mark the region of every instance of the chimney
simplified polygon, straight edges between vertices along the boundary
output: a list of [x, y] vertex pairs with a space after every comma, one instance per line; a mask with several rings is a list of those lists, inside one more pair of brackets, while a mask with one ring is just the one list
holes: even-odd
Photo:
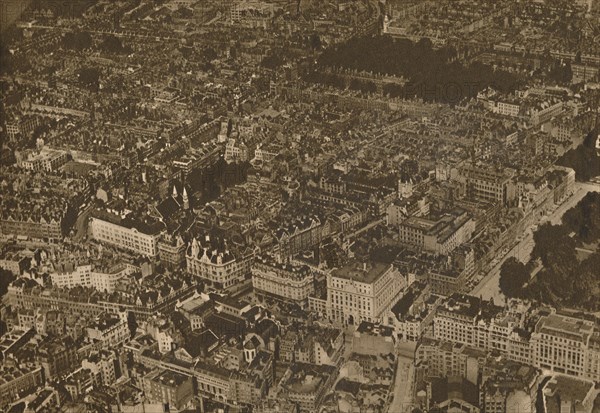
[[366, 273], [367, 269], [367, 263], [365, 262], [363, 262], [363, 271], [365, 271]]

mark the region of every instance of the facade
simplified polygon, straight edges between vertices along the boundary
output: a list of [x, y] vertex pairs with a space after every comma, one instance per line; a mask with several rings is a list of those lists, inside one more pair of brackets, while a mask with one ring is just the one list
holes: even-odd
[[95, 217], [91, 218], [90, 226], [93, 238], [99, 241], [143, 255], [153, 257], [158, 255], [158, 242], [162, 228], [161, 224], [145, 225], [126, 219], [121, 219], [117, 216], [113, 215], [116, 219], [112, 222], [106, 219]]
[[314, 293], [314, 275], [311, 269], [307, 266], [299, 266], [291, 264], [279, 264], [268, 258], [258, 258], [252, 267], [252, 281], [253, 287], [257, 292], [271, 295], [283, 300], [297, 303], [306, 308], [308, 301], [308, 297]]
[[250, 276], [250, 271], [254, 255], [252, 251], [240, 251], [235, 254], [232, 250], [219, 248], [213, 249], [209, 246], [210, 238], [203, 245], [198, 239], [194, 238], [188, 247], [186, 258], [186, 266], [189, 273], [207, 282], [213, 286], [222, 289], [229, 289], [242, 282]]
[[281, 381], [282, 392], [286, 400], [297, 404], [299, 411], [303, 413], [315, 413], [319, 411], [319, 406], [335, 380], [337, 371], [336, 367], [324, 365], [320, 366], [312, 364], [302, 363], [295, 363], [288, 368]]
[[522, 326], [527, 309], [517, 306], [509, 311], [477, 298], [455, 294], [438, 307], [433, 323], [434, 337], [439, 340], [466, 345], [483, 351], [497, 351], [513, 361], [532, 365], [538, 368], [590, 380], [598, 380], [600, 376], [600, 332], [593, 321], [552, 313], [539, 316], [531, 333], [527, 333]]
[[96, 322], [87, 327], [87, 335], [90, 339], [99, 341], [103, 348], [113, 348], [125, 342], [130, 337], [130, 333], [127, 322], [123, 317], [113, 314], [102, 314], [97, 318]]
[[12, 366], [5, 362], [0, 368], [0, 408], [4, 409], [12, 402], [17, 399], [22, 394], [43, 384], [43, 372], [42, 367], [29, 364], [17, 366]]
[[65, 288], [72, 288], [76, 286], [81, 286], [94, 288], [100, 291], [113, 292], [119, 280], [135, 272], [138, 268], [129, 264], [118, 264], [108, 269], [96, 268], [93, 264], [78, 265], [76, 266], [69, 263], [57, 266], [56, 271], [50, 274], [54, 286]]
[[316, 246], [321, 242], [322, 236], [322, 223], [320, 218], [316, 216], [307, 216], [297, 220], [289, 225], [279, 228], [276, 233], [278, 243], [280, 261], [284, 261], [293, 256], [299, 253]]
[[493, 112], [505, 116], [518, 117], [520, 112], [521, 106], [518, 102], [498, 101], [494, 103]]
[[51, 172], [55, 171], [68, 162], [69, 158], [68, 154], [62, 151], [54, 150], [48, 148], [44, 148], [38, 152], [30, 153], [27, 158], [21, 161], [21, 167], [28, 170], [35, 171]]
[[102, 350], [100, 352], [91, 354], [81, 362], [82, 368], [90, 371], [94, 378], [95, 383], [106, 386], [110, 386], [114, 384], [117, 378], [115, 365], [117, 361], [115, 354], [110, 351]]
[[475, 230], [475, 222], [466, 211], [457, 210], [443, 216], [438, 219], [434, 219], [423, 217], [412, 216], [402, 221], [399, 225], [399, 241], [404, 244], [415, 246], [415, 247], [440, 254], [448, 254], [457, 247], [469, 241]]
[[486, 352], [465, 345], [424, 338], [419, 342], [415, 352], [415, 367], [422, 377], [445, 377], [456, 376], [465, 378], [473, 383], [477, 383], [480, 371], [486, 359]]
[[156, 369], [144, 377], [142, 381], [144, 392], [149, 402], [164, 405], [165, 411], [182, 410], [189, 405], [194, 395], [193, 388], [192, 378], [193, 377], [165, 370]]
[[406, 285], [406, 281], [393, 266], [380, 263], [368, 264], [353, 263], [331, 272], [327, 277], [327, 305], [328, 315], [330, 319], [342, 324], [359, 324], [363, 321], [375, 322], [383, 321], [401, 291]]
[[597, 331], [594, 330], [594, 322], [555, 314], [540, 318], [531, 337], [532, 359], [533, 363], [541, 368], [578, 377], [586, 377], [597, 381], [600, 376], [600, 354], [599, 350], [600, 338]]
[[158, 248], [160, 260], [172, 268], [181, 268], [185, 266], [186, 260], [186, 244], [181, 236], [165, 236], [158, 242]]
[[515, 200], [516, 196], [512, 187], [511, 175], [507, 172], [494, 170], [486, 167], [467, 164], [460, 169], [460, 174], [464, 180], [466, 187], [466, 195], [476, 201], [490, 203], [498, 203], [501, 205], [507, 205]]
[[41, 217], [36, 220], [29, 218], [26, 220], [21, 220], [8, 216], [7, 218], [0, 221], [0, 231], [4, 234], [9, 235], [11, 234], [39, 239], [60, 240], [63, 238], [62, 225], [62, 219]]

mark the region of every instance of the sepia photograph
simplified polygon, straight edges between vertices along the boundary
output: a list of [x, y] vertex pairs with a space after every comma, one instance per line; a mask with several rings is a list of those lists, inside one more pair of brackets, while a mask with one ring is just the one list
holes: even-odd
[[0, 413], [600, 413], [600, 0], [0, 0]]

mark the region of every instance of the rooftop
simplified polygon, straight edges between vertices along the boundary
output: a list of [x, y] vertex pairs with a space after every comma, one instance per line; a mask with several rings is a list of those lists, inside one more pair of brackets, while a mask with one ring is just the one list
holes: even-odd
[[368, 284], [372, 284], [384, 275], [388, 271], [393, 267], [389, 264], [377, 263], [366, 263], [362, 264], [358, 262], [353, 262], [331, 272], [332, 277], [355, 281]]

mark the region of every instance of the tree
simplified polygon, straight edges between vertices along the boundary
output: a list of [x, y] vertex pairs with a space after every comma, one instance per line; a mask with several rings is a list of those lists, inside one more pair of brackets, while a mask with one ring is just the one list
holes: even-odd
[[319, 34], [313, 33], [310, 37], [310, 46], [313, 51], [319, 50], [321, 48], [322, 44]]
[[98, 91], [99, 87], [99, 82], [101, 71], [97, 68], [93, 68], [89, 67], [87, 68], [83, 68], [78, 71], [78, 78], [81, 84], [86, 87], [93, 91]]
[[574, 239], [569, 236], [565, 227], [557, 225], [553, 225], [547, 223], [539, 227], [534, 234], [535, 245], [531, 254], [533, 259], [540, 258], [545, 267], [549, 267], [556, 265], [563, 267], [570, 273], [575, 265], [576, 261], [575, 249], [576, 243]]
[[217, 59], [218, 55], [216, 51], [211, 47], [208, 47], [204, 49], [203, 53], [203, 57], [209, 62], [214, 60]]
[[261, 66], [265, 68], [273, 70], [278, 68], [279, 67], [284, 64], [284, 60], [282, 56], [278, 53], [274, 52], [274, 53], [264, 57], [261, 62]]
[[86, 32], [70, 32], [65, 34], [62, 40], [63, 47], [74, 50], [82, 50], [90, 48], [93, 44], [91, 35]]
[[577, 181], [587, 181], [591, 178], [600, 175], [600, 157], [595, 147], [595, 141], [598, 135], [598, 130], [594, 129], [588, 133], [582, 144], [576, 148], [568, 151], [557, 161], [557, 165], [569, 167], [575, 170]]
[[113, 35], [108, 35], [104, 40], [99, 46], [99, 49], [104, 51], [104, 52], [116, 54], [128, 54], [132, 51], [130, 47], [125, 47], [122, 42], [121, 39]]
[[517, 297], [521, 296], [523, 287], [530, 278], [530, 274], [525, 264], [521, 262], [514, 257], [509, 257], [502, 265], [500, 272], [499, 285], [502, 292], [506, 297]]
[[600, 192], [590, 192], [574, 207], [567, 211], [563, 217], [563, 222], [567, 229], [576, 233], [579, 239], [586, 243], [593, 243], [600, 239]]

